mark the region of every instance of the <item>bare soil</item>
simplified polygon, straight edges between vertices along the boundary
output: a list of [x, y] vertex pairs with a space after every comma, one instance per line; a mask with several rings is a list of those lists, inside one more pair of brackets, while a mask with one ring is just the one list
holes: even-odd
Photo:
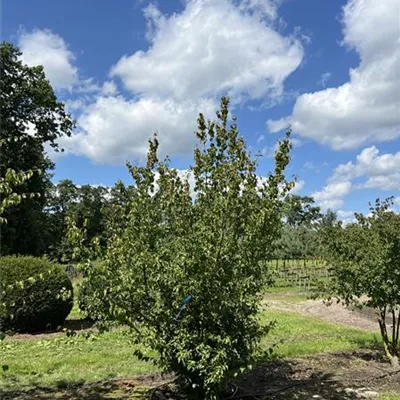
[[370, 331], [379, 331], [379, 328], [376, 317], [372, 309], [367, 309], [361, 310], [344, 306], [340, 303], [334, 303], [328, 306], [321, 300], [307, 300], [294, 302], [289, 300], [287, 296], [282, 296], [278, 299], [276, 295], [265, 295], [266, 304], [271, 308], [284, 311], [292, 311], [322, 319], [333, 323], [340, 324]]

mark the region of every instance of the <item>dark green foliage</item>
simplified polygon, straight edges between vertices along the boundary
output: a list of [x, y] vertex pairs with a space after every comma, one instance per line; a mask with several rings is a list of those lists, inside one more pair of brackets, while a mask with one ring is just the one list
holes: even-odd
[[44, 151], [45, 143], [57, 150], [57, 139], [63, 135], [70, 135], [74, 124], [70, 117], [66, 112], [62, 103], [58, 101], [49, 82], [46, 78], [42, 66], [29, 67], [20, 61], [21, 52], [10, 43], [2, 42], [0, 46], [0, 95], [1, 135], [4, 142], [1, 148], [0, 169], [0, 177], [4, 178], [7, 170], [12, 169], [16, 171], [31, 171], [35, 172], [31, 178], [15, 189], [15, 194], [26, 193], [34, 193], [38, 196], [25, 198], [21, 203], [4, 211], [3, 217], [9, 222], [1, 225], [1, 238], [2, 254], [20, 254], [39, 255], [44, 253], [51, 235], [48, 226], [45, 211], [47, 194], [50, 187], [50, 171], [55, 167]]
[[20, 332], [31, 332], [51, 329], [55, 329], [63, 323], [73, 307], [73, 291], [72, 284], [62, 266], [53, 264], [46, 260], [29, 256], [6, 256], [0, 258], [0, 292], [1, 298], [0, 331], [10, 330]]
[[288, 195], [285, 199], [283, 209], [283, 213], [286, 220], [286, 224], [292, 227], [306, 226], [310, 226], [320, 220], [321, 216], [321, 212], [320, 207], [314, 205], [314, 199], [308, 196], [292, 195]]
[[108, 203], [107, 196], [108, 192], [107, 188], [100, 186], [84, 185], [80, 186], [76, 185], [70, 180], [62, 180], [51, 188], [48, 204], [48, 227], [52, 234], [52, 241], [48, 248], [48, 255], [52, 258], [60, 262], [67, 262], [71, 260], [72, 253], [72, 249], [66, 239], [67, 223], [68, 219], [72, 219], [81, 229], [85, 226], [87, 233], [88, 241], [95, 237], [99, 237], [102, 245], [105, 245], [106, 238], [105, 221], [106, 217], [103, 209]]

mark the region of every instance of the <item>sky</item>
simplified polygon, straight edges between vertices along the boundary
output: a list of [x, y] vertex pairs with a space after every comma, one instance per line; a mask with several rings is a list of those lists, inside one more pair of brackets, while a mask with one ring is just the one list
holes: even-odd
[[1, 38], [21, 48], [23, 61], [29, 65], [42, 65], [57, 95], [77, 122], [73, 137], [59, 139], [65, 151], [62, 155], [49, 152], [56, 165], [53, 181], [69, 178], [77, 184], [112, 185], [119, 179], [131, 182], [124, 162], [144, 163], [149, 139], [157, 131], [162, 157], [169, 155], [172, 166], [184, 172], [192, 164], [197, 115], [200, 111], [208, 118], [214, 118], [221, 96], [230, 96], [232, 115], [237, 116], [239, 129], [253, 155], [260, 153], [258, 174], [265, 177], [272, 167], [275, 145], [291, 125], [293, 147], [288, 175], [298, 177], [294, 193], [312, 196], [323, 210], [333, 209], [343, 221], [351, 219], [354, 212], [367, 212], [369, 202], [392, 196], [400, 209], [400, 2], [395, 0], [159, 0], [154, 2], [143, 0], [87, 0], [83, 1], [25, 0], [1, 0]]

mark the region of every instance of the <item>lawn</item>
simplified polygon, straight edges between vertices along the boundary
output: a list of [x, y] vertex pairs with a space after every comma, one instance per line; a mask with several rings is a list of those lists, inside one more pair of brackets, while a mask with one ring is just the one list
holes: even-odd
[[[92, 382], [110, 378], [140, 375], [158, 372], [151, 363], [138, 360], [133, 354], [135, 348], [127, 331], [122, 329], [98, 335], [94, 333], [85, 338], [89, 333], [78, 333], [72, 337], [56, 334], [51, 337], [30, 336], [24, 338], [10, 337], [1, 344], [1, 364], [8, 364], [8, 370], [0, 372], [0, 387], [4, 389], [26, 389], [38, 386], [60, 386], [83, 381]], [[276, 357], [293, 357], [325, 352], [333, 352], [374, 346], [379, 339], [372, 333], [328, 323], [318, 319], [294, 313], [267, 309], [261, 312], [262, 322], [277, 320], [277, 325], [273, 332], [262, 341], [262, 347], [266, 349], [278, 343], [274, 353]], [[75, 311], [74, 316], [78, 316]]]

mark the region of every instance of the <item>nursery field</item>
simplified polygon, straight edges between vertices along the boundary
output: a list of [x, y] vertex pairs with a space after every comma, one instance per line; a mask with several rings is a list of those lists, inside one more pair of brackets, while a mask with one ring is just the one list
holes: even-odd
[[273, 271], [276, 287], [287, 287], [298, 288], [304, 290], [311, 290], [316, 284], [317, 280], [329, 278], [329, 267], [325, 261], [321, 259], [289, 259], [287, 260], [281, 259], [279, 260], [273, 260], [268, 263], [270, 271]]

